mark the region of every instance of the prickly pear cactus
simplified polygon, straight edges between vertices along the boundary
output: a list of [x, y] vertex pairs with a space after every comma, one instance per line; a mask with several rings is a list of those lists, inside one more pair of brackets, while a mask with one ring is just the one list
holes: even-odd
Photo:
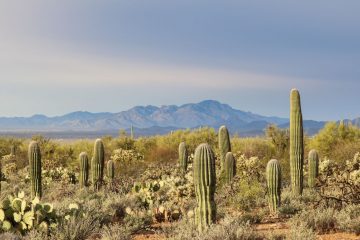
[[275, 213], [280, 205], [281, 201], [281, 170], [279, 162], [275, 159], [273, 159], [268, 162], [266, 169], [267, 186], [268, 190], [268, 199], [270, 211], [273, 213]]
[[185, 174], [187, 170], [187, 168], [188, 154], [185, 142], [181, 142], [179, 145], [179, 164], [181, 169]]
[[315, 186], [317, 176], [318, 178], [319, 168], [319, 157], [317, 151], [314, 149], [313, 149], [309, 152], [308, 161], [308, 175], [309, 173], [308, 180], [308, 184], [310, 188], [314, 188]]
[[292, 193], [297, 196], [302, 194], [303, 188], [303, 161], [304, 157], [303, 134], [303, 124], [301, 108], [300, 95], [297, 89], [292, 89], [290, 97], [290, 168]]
[[111, 180], [109, 181], [113, 181], [115, 176], [115, 166], [113, 161], [111, 160], [110, 159], [107, 163], [107, 177]]
[[81, 187], [85, 187], [88, 185], [89, 171], [89, 163], [88, 156], [86, 152], [81, 152], [79, 156], [80, 170], [79, 182]]
[[200, 232], [207, 228], [210, 225], [215, 222], [216, 216], [216, 205], [214, 199], [215, 188], [216, 184], [215, 161], [214, 153], [209, 145], [205, 143], [203, 143], [196, 148], [193, 166], [194, 170], [194, 182], [197, 204], [195, 211], [195, 222]]
[[95, 142], [93, 155], [91, 163], [92, 181], [95, 190], [99, 190], [102, 184], [103, 180], [104, 164], [104, 160], [105, 156], [104, 147], [103, 143], [101, 139], [97, 139]]
[[40, 198], [42, 197], [41, 172], [41, 155], [40, 148], [37, 142], [35, 141], [31, 141], [29, 145], [28, 153], [29, 163], [29, 168], [31, 184], [31, 194], [32, 198], [38, 197]]
[[218, 137], [220, 156], [221, 168], [223, 171], [224, 167], [224, 163], [226, 155], [229, 152], [231, 152], [231, 149], [230, 138], [228, 130], [226, 127], [227, 126], [222, 126], [219, 128]]
[[228, 185], [231, 182], [234, 177], [236, 173], [236, 161], [233, 154], [230, 152], [229, 151], [226, 155], [225, 159], [224, 168], [224, 173], [225, 181]]

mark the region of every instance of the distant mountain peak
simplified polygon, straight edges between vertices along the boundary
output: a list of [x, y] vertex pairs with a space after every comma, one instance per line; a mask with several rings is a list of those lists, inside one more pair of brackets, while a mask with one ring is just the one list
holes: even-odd
[[[16, 131], [29, 130], [54, 131], [117, 131], [120, 129], [128, 129], [132, 125], [138, 129], [152, 129], [153, 132], [156, 129], [166, 129], [195, 128], [201, 126], [208, 126], [216, 128], [222, 125], [226, 125], [232, 133], [240, 132], [240, 134], [247, 134], [262, 133], [264, 128], [269, 124], [276, 124], [280, 126], [286, 127], [288, 123], [288, 119], [275, 117], [270, 117], [264, 116], [247, 111], [242, 111], [231, 107], [230, 105], [222, 103], [216, 100], [208, 99], [200, 102], [184, 104], [179, 106], [173, 105], [163, 105], [159, 107], [151, 105], [141, 106], [136, 106], [128, 110], [116, 113], [110, 113], [106, 112], [100, 113], [93, 113], [86, 111], [76, 111], [62, 116], [52, 117], [48, 117], [38, 114], [28, 118], [0, 118], [0, 131], [7, 131], [12, 130]], [[307, 121], [306, 124], [311, 125], [315, 130], [324, 125], [324, 122]]]

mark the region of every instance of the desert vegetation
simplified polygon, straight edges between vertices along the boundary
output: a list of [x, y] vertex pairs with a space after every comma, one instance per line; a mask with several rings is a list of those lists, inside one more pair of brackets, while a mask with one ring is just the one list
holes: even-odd
[[300, 93], [292, 89], [290, 99], [290, 129], [281, 129], [274, 125], [268, 126], [263, 137], [243, 138], [231, 135], [225, 125], [218, 129], [203, 127], [197, 129], [179, 130], [162, 136], [138, 137], [132, 130], [129, 137], [122, 130], [116, 138], [105, 136], [96, 140], [57, 141], [36, 135], [29, 139], [0, 138], [1, 170], [0, 239], [149, 239], [290, 239], [359, 239], [360, 229], [360, 129], [344, 121], [330, 122], [315, 136], [307, 136], [303, 131]]

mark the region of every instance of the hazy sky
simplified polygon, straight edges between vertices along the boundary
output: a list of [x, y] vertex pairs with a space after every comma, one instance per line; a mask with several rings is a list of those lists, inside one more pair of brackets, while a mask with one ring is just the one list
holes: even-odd
[[209, 99], [215, 99], [239, 109], [246, 110], [261, 114], [287, 117], [289, 110], [288, 96], [291, 88], [295, 87], [300, 90], [303, 104], [303, 114], [305, 119], [327, 120], [360, 117], [360, 0], [277, 1], [273, 0], [256, 1], [166, 0], [135, 0], [121, 1], [100, 0], [96, 1], [88, 0], [34, 1], [0, 0], [0, 116], [28, 116], [39, 112], [52, 116], [79, 110], [120, 112], [136, 105], [154, 105], [181, 104]]

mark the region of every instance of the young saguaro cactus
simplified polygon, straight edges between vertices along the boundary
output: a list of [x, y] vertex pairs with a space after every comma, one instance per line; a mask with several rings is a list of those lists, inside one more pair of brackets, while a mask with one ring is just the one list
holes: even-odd
[[185, 142], [181, 142], [179, 145], [179, 165], [181, 169], [184, 173], [187, 171], [187, 164], [188, 158], [188, 154]]
[[203, 143], [198, 146], [195, 151], [194, 162], [193, 169], [194, 167], [194, 182], [197, 204], [195, 211], [195, 222], [200, 232], [207, 228], [211, 224], [215, 222], [216, 216], [216, 205], [214, 199], [215, 188], [216, 184], [215, 161], [214, 153], [211, 148], [207, 143]]
[[275, 159], [273, 159], [268, 162], [266, 169], [267, 186], [268, 190], [268, 199], [270, 211], [273, 213], [275, 213], [280, 205], [281, 201], [281, 170], [279, 162]]
[[310, 188], [314, 188], [315, 186], [317, 176], [318, 178], [319, 166], [319, 157], [317, 151], [314, 149], [313, 149], [309, 152], [308, 159], [308, 175], [309, 173], [308, 180], [308, 185]]
[[304, 157], [303, 134], [303, 124], [301, 108], [300, 95], [298, 89], [292, 89], [290, 96], [290, 169], [292, 193], [297, 196], [301, 195], [303, 190], [303, 161]]
[[115, 165], [113, 161], [111, 160], [110, 159], [107, 163], [107, 177], [112, 181], [114, 180], [115, 174]]
[[103, 181], [104, 163], [105, 153], [104, 149], [104, 145], [101, 139], [97, 139], [95, 142], [93, 155], [91, 163], [92, 181], [95, 190], [99, 190], [101, 186]]
[[42, 197], [41, 172], [41, 155], [40, 148], [37, 142], [35, 141], [31, 141], [29, 145], [28, 152], [29, 164], [29, 168], [31, 184], [31, 194], [32, 198], [36, 197], [40, 198]]
[[81, 187], [85, 187], [88, 185], [89, 173], [89, 163], [88, 156], [86, 152], [81, 152], [79, 156], [80, 170], [80, 175], [79, 179], [80, 185]]
[[230, 183], [236, 174], [236, 161], [233, 154], [230, 152], [229, 152], [226, 154], [224, 166], [225, 177], [225, 181], [228, 185]]
[[220, 153], [221, 169], [222, 171], [224, 168], [224, 163], [226, 155], [229, 152], [231, 152], [231, 146], [229, 133], [227, 128], [225, 127], [227, 126], [222, 126], [219, 128], [218, 135], [219, 149]]

